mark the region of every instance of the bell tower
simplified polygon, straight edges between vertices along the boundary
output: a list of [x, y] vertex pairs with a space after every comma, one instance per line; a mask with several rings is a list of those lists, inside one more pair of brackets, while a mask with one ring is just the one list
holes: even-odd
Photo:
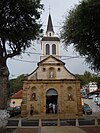
[[46, 58], [51, 55], [56, 56], [54, 57], [59, 58], [59, 51], [60, 39], [56, 36], [54, 31], [52, 21], [51, 16], [49, 13], [47, 28], [45, 36], [42, 38], [41, 43], [42, 47], [41, 45], [42, 51], [42, 55], [44, 56], [41, 56], [41, 60], [45, 59]]

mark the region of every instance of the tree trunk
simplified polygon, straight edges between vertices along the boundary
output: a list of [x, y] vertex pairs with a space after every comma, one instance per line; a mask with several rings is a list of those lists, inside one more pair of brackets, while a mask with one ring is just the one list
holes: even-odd
[[0, 60], [0, 109], [4, 109], [7, 107], [8, 95], [9, 90], [8, 92], [9, 88], [9, 72], [8, 68], [6, 64], [6, 59], [4, 62], [4, 59], [2, 63], [2, 60]]

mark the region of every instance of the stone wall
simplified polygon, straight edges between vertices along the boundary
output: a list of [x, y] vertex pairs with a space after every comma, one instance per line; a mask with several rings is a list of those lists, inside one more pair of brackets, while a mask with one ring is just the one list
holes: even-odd
[[[23, 91], [23, 97], [22, 112], [22, 116], [24, 117], [30, 115], [30, 106], [32, 105], [34, 110], [34, 114], [46, 114], [46, 94], [48, 90], [52, 88], [56, 90], [58, 94], [58, 114], [62, 114], [77, 115], [81, 116], [82, 114], [81, 98], [80, 93], [80, 85], [79, 81], [75, 80], [53, 80], [49, 81], [45, 80], [41, 80], [35, 81], [36, 80], [32, 80], [30, 81], [26, 81], [24, 82]], [[33, 100], [32, 98], [32, 94], [34, 94]]]

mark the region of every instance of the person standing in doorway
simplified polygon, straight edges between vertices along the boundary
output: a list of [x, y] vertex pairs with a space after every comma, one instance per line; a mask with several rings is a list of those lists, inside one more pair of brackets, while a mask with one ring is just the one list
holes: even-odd
[[53, 113], [52, 103], [49, 103], [49, 113]]
[[53, 113], [55, 114], [56, 105], [54, 104], [52, 105], [53, 109]]

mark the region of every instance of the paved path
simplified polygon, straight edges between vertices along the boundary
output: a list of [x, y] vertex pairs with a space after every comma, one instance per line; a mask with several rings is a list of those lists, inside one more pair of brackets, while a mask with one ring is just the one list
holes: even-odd
[[20, 128], [16, 129], [13, 133], [39, 133], [38, 130], [39, 132], [39, 128]]
[[87, 133], [81, 129], [77, 127], [72, 126], [68, 127], [70, 126], [66, 127], [68, 126], [64, 127], [66, 126], [59, 127], [55, 126], [56, 127], [50, 126], [52, 127], [49, 126], [47, 127], [42, 127], [41, 129], [41, 133]]
[[86, 131], [86, 133], [100, 133], [100, 127], [81, 127], [82, 130]]
[[78, 133], [87, 133], [81, 129], [77, 127], [72, 126], [68, 127], [70, 126], [66, 127], [68, 126], [64, 127], [63, 125], [63, 127], [51, 126], [44, 126], [46, 127], [36, 128], [20, 128], [14, 131], [13, 133], [75, 133], [73, 132]]
[[81, 127], [67, 126], [57, 127], [59, 126], [43, 126], [45, 127], [37, 128], [19, 128], [12, 132], [8, 132], [11, 133], [100, 133], [100, 126], [96, 127], [95, 126], [93, 127]]

